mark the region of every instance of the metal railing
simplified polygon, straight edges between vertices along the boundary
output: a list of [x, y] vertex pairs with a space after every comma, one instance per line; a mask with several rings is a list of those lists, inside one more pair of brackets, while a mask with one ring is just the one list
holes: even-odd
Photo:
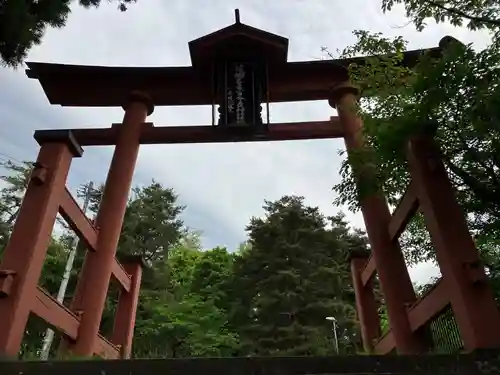
[[431, 343], [430, 351], [433, 353], [438, 353], [449, 354], [458, 353], [462, 351], [464, 347], [459, 328], [454, 315], [451, 305], [449, 305], [437, 315], [429, 321], [425, 328]]

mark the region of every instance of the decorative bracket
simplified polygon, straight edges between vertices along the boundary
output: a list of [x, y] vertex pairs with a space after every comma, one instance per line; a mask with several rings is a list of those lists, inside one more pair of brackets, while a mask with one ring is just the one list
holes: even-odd
[[34, 168], [31, 175], [31, 179], [35, 184], [39, 186], [44, 184], [46, 182], [47, 176], [47, 167], [38, 162], [34, 162]]
[[4, 298], [9, 296], [10, 294], [16, 273], [15, 271], [11, 270], [0, 270], [0, 298]]
[[486, 282], [488, 279], [486, 273], [484, 272], [484, 268], [482, 262], [479, 260], [476, 260], [472, 261], [464, 262], [463, 266], [465, 270], [466, 274], [468, 278], [473, 284], [477, 284]]

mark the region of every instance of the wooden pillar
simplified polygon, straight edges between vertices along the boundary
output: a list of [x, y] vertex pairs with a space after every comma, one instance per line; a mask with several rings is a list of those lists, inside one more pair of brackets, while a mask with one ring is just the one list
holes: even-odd
[[355, 294], [356, 306], [358, 318], [360, 322], [361, 333], [364, 349], [366, 353], [373, 353], [374, 341], [378, 339], [381, 335], [380, 319], [378, 314], [377, 305], [373, 289], [373, 284], [371, 280], [365, 285], [363, 285], [361, 275], [369, 256], [362, 257], [353, 255], [350, 260], [351, 272]]
[[38, 284], [57, 213], [59, 209], [59, 197], [63, 195], [71, 161], [74, 156], [81, 156], [83, 152], [74, 139], [69, 131], [53, 131], [51, 139], [40, 140], [41, 148], [9, 242], [5, 250], [0, 268], [0, 288], [2, 292], [0, 296], [0, 354], [14, 357], [18, 355], [28, 318], [33, 305]]
[[[391, 241], [388, 229], [391, 217], [387, 202], [382, 192], [377, 191], [360, 197], [360, 204], [372, 252], [374, 258], [386, 304], [390, 326], [394, 336], [398, 353], [403, 354], [419, 353], [425, 351], [425, 341], [418, 335], [412, 333], [407, 314], [407, 307], [417, 300], [402, 253], [397, 241]], [[357, 105], [359, 90], [349, 83], [342, 83], [331, 90], [330, 105], [337, 109], [338, 115], [343, 132], [347, 151], [351, 153], [365, 149], [362, 120], [357, 113]], [[375, 175], [374, 170], [375, 166], [365, 165], [353, 172], [365, 178]]]
[[466, 351], [470, 351], [476, 349], [500, 347], [500, 315], [497, 307], [483, 266], [478, 252], [468, 230], [464, 214], [456, 201], [454, 190], [449, 180], [441, 158], [439, 148], [430, 137], [418, 137], [410, 141], [408, 149], [408, 160], [413, 181], [417, 184], [421, 211], [423, 212], [426, 225], [430, 233], [440, 268], [448, 293]]
[[87, 251], [83, 269], [78, 283], [72, 308], [81, 312], [81, 320], [76, 341], [68, 346], [69, 351], [76, 355], [83, 356], [90, 356], [94, 354], [94, 349], [105, 304], [114, 260], [127, 204], [134, 171], [139, 149], [141, 133], [145, 119], [153, 110], [153, 106], [148, 96], [135, 92], [131, 97], [128, 105], [124, 107], [125, 111], [123, 123], [119, 126], [116, 146], [107, 178], [99, 211], [96, 220], [96, 225], [99, 231], [97, 239], [95, 252]]
[[121, 347], [121, 357], [124, 359], [129, 359], [131, 354], [133, 336], [134, 332], [137, 308], [138, 302], [143, 268], [144, 264], [141, 257], [134, 257], [123, 262], [122, 264], [125, 270], [131, 277], [130, 291], [121, 290], [116, 311], [111, 342], [116, 345]]

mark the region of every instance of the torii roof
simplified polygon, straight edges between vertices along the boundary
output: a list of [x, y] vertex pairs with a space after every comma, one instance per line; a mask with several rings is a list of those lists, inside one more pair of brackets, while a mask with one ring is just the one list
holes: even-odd
[[[237, 58], [247, 54], [269, 61], [269, 75], [268, 89], [270, 102], [283, 102], [321, 100], [328, 99], [333, 85], [348, 79], [348, 68], [351, 63], [363, 63], [367, 57], [348, 59], [322, 60], [295, 62], [287, 62], [288, 39], [241, 23], [237, 15], [237, 23], [190, 42], [189, 47], [193, 66], [173, 67], [131, 67], [91, 66], [28, 62], [26, 73], [29, 78], [38, 79], [50, 103], [65, 106], [92, 107], [110, 107], [121, 106], [132, 90], [146, 91], [152, 98], [156, 106], [199, 105], [209, 105], [213, 103], [212, 78], [209, 74], [204, 74], [203, 69], [213, 62], [213, 58], [229, 57]], [[421, 54], [426, 51], [436, 55], [441, 54], [441, 46], [425, 50], [406, 51], [404, 55], [403, 66], [413, 66]], [[445, 43], [451, 37], [446, 37], [441, 40]]]
[[247, 60], [257, 57], [265, 60], [271, 64], [283, 64], [287, 62], [288, 46], [289, 42], [287, 38], [258, 29], [244, 24], [240, 22], [238, 9], [236, 11], [236, 21], [234, 24], [189, 42], [189, 48], [193, 67], [202, 66], [219, 58], [238, 58]]

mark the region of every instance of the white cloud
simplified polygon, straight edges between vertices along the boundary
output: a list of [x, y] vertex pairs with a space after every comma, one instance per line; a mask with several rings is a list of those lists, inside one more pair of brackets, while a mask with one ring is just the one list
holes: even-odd
[[[434, 47], [444, 35], [450, 34], [465, 42], [485, 43], [486, 36], [445, 25], [432, 26], [421, 33], [416, 33], [411, 25], [403, 28], [394, 27], [407, 23], [401, 9], [385, 17], [379, 9], [379, 1], [352, 0], [348, 3], [330, 0], [209, 0], [141, 0], [124, 13], [117, 11], [115, 6], [104, 2], [98, 10], [75, 9], [64, 29], [48, 31], [42, 45], [33, 49], [28, 60], [76, 64], [146, 66], [190, 65], [187, 42], [233, 23], [233, 8], [240, 8], [242, 22], [290, 38], [289, 60], [310, 60], [321, 56], [320, 47], [325, 45], [331, 50], [341, 49], [354, 42], [352, 29], [365, 29], [382, 32], [390, 36], [401, 35], [410, 40], [410, 48]], [[203, 231], [206, 246], [221, 244], [234, 248], [245, 238], [244, 228], [250, 216], [262, 214], [263, 199], [276, 199], [285, 194], [303, 194], [310, 204], [318, 205], [326, 214], [334, 213], [332, 186], [339, 181], [338, 171], [341, 161], [337, 151], [344, 146], [341, 140], [276, 143], [146, 146], [141, 149], [135, 181], [142, 184], [152, 178], [175, 188], [188, 208], [185, 217], [187, 224]], [[34, 158], [37, 148], [32, 136], [33, 129], [59, 127], [107, 126], [121, 120], [122, 109], [91, 109], [50, 107], [37, 81], [27, 79], [22, 70], [14, 72], [4, 69], [0, 71], [0, 109], [4, 123], [1, 129], [0, 150], [19, 159]], [[272, 105], [272, 118], [274, 122], [324, 120], [334, 113], [326, 102]], [[211, 120], [209, 108], [174, 108], [156, 108], [150, 119], [159, 125], [208, 124]], [[90, 178], [103, 180], [111, 149], [103, 151], [87, 150], [84, 158], [75, 162], [75, 172], [71, 173], [70, 185], [75, 186]], [[349, 214], [348, 218], [358, 227], [363, 227], [361, 216]], [[427, 277], [430, 271], [425, 267], [414, 273], [419, 280]]]

